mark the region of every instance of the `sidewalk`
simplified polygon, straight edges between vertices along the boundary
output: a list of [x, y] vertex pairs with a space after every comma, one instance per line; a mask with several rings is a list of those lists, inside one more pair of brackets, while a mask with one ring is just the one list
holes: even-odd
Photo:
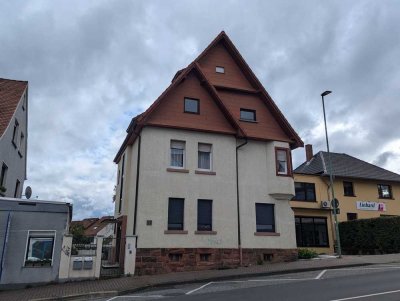
[[345, 256], [341, 259], [332, 258], [328, 259], [301, 260], [294, 262], [267, 264], [256, 266], [225, 270], [214, 270], [174, 273], [150, 276], [130, 277], [124, 277], [111, 279], [75, 282], [60, 284], [56, 284], [20, 290], [8, 291], [0, 292], [0, 300], [5, 301], [40, 300], [40, 299], [55, 300], [88, 300], [102, 297], [110, 297], [139, 290], [147, 287], [217, 280], [229, 279], [250, 276], [258, 276], [289, 273], [325, 269], [376, 264], [400, 263], [400, 254], [389, 254], [387, 255]]

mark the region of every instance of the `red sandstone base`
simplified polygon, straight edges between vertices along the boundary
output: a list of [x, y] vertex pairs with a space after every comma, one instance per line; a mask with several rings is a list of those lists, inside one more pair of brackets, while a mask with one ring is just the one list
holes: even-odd
[[[240, 265], [239, 253], [238, 249], [193, 248], [181, 248], [169, 249], [165, 248], [157, 249], [148, 249], [141, 248], [137, 249], [135, 275], [146, 275], [176, 272], [215, 269], [236, 268]], [[243, 266], [262, 264], [265, 262], [274, 262], [293, 261], [297, 259], [297, 249], [242, 249]]]

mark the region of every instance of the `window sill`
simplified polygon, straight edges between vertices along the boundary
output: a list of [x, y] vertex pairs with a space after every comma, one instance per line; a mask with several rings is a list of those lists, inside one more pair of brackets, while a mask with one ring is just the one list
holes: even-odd
[[254, 235], [257, 236], [280, 236], [280, 233], [274, 232], [254, 232]]
[[216, 172], [203, 170], [195, 170], [195, 174], [211, 175], [216, 175]]
[[285, 177], [293, 177], [293, 174], [282, 174], [276, 173], [276, 176]]
[[344, 195], [344, 197], [356, 197], [356, 195]]
[[258, 121], [253, 120], [255, 121], [252, 120], [240, 119], [239, 120], [239, 121], [253, 123], [258, 123]]
[[188, 234], [188, 231], [186, 230], [166, 230], [165, 229], [164, 234]]
[[379, 197], [380, 200], [394, 200], [394, 198], [392, 197], [389, 198]]
[[185, 169], [175, 168], [168, 168], [166, 169], [168, 172], [172, 172], [185, 173], [189, 173], [189, 170]]
[[199, 235], [216, 235], [217, 233], [217, 231], [195, 231], [194, 234]]

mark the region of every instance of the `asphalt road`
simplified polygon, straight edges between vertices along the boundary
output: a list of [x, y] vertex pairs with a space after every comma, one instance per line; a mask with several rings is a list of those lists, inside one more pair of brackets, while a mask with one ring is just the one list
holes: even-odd
[[366, 301], [378, 301], [400, 300], [400, 265], [377, 265], [365, 267], [328, 270], [264, 277], [236, 279], [231, 281], [220, 281], [186, 285], [181, 285], [164, 288], [160, 288], [129, 295], [103, 299], [105, 301], [157, 300], [196, 301], [203, 301], [226, 300], [232, 301], [241, 300], [251, 301], [256, 300], [280, 301], [291, 300], [302, 301], [300, 300], [337, 301], [355, 300]]

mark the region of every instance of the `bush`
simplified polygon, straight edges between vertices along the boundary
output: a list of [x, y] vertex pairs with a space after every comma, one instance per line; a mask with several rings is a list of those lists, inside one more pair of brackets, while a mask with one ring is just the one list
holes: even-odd
[[307, 249], [299, 249], [298, 252], [298, 258], [301, 259], [309, 259], [314, 258], [318, 256], [317, 252], [313, 251], [315, 250]]
[[379, 217], [379, 218], [355, 220], [340, 223], [339, 228], [342, 251], [345, 254], [359, 255], [364, 254], [375, 254], [398, 253], [400, 252], [400, 217]]

